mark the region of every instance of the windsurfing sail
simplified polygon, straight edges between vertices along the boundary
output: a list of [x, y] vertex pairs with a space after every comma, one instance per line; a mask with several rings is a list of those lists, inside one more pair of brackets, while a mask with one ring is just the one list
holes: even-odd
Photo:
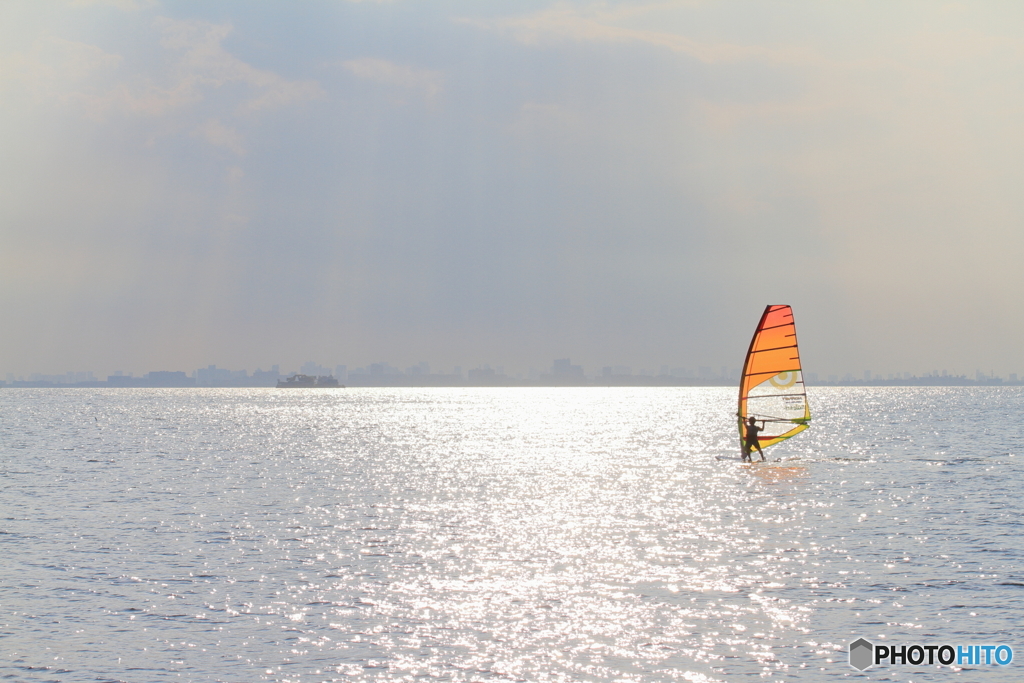
[[739, 392], [738, 413], [741, 449], [744, 445], [744, 421], [751, 416], [764, 424], [758, 440], [762, 448], [776, 444], [799, 433], [808, 427], [811, 417], [803, 380], [794, 320], [791, 307], [787, 305], [768, 305], [765, 310], [753, 336], [743, 367]]

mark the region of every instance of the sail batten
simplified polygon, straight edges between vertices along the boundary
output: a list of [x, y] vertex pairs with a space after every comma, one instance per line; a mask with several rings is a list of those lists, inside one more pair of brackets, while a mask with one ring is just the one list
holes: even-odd
[[[759, 443], [762, 449], [794, 436], [808, 427], [811, 417], [803, 379], [792, 309], [787, 305], [768, 305], [756, 329], [746, 356], [741, 377], [738, 404], [739, 431], [742, 447], [744, 436], [744, 421], [751, 416], [764, 425], [759, 437]], [[751, 399], [755, 400], [753, 406], [748, 404]]]
[[752, 353], [763, 353], [771, 351], [775, 351], [788, 349], [797, 348], [796, 344], [781, 347], [777, 347], [769, 349], [760, 349]]

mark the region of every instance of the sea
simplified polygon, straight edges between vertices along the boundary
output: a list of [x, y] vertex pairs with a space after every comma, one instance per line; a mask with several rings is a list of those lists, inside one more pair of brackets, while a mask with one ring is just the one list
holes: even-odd
[[[740, 463], [734, 388], [665, 388], [195, 389], [0, 389], [0, 681], [64, 682], [579, 681], [1024, 681], [1024, 390], [1018, 387], [808, 387], [813, 416], [811, 429], [766, 451], [767, 463]], [[858, 670], [849, 662], [848, 645], [862, 637], [874, 647], [1006, 645], [1015, 654], [1011, 662], [905, 663], [897, 659]]]

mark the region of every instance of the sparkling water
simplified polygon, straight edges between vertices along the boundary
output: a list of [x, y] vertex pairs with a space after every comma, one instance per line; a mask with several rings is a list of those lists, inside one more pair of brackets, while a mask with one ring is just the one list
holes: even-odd
[[[1024, 548], [1021, 501], [1024, 490], [1024, 394], [1019, 388], [810, 388], [812, 429], [767, 451], [770, 463], [741, 464], [732, 388], [260, 389], [2, 389], [0, 400], [0, 681], [73, 681], [611, 681], [1024, 680]], [[877, 666], [860, 673], [847, 664], [847, 644], [861, 636], [877, 643], [1008, 644], [1018, 656], [1009, 666]]]

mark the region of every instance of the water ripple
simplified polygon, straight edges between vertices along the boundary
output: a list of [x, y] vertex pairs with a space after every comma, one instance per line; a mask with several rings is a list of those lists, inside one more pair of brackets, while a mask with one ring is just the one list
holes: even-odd
[[[846, 664], [846, 644], [858, 636], [900, 642], [1015, 642], [1024, 598], [1024, 546], [1017, 506], [1024, 438], [1018, 419], [1024, 398], [1016, 388], [811, 389], [815, 428], [772, 450], [767, 466], [718, 461], [737, 450], [731, 389], [669, 389], [325, 390], [4, 390], [0, 392], [3, 499], [0, 532], [3, 553], [0, 677], [30, 681], [413, 681], [656, 681], [819, 680], [857, 673]], [[874, 669], [858, 676], [906, 682], [939, 672], [911, 666]], [[1013, 666], [984, 670], [984, 681], [1018, 680]]]

